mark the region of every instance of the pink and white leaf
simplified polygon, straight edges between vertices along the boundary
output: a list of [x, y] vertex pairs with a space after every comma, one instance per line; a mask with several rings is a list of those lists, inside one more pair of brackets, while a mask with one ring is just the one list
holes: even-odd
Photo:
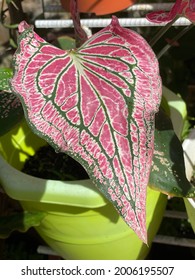
[[189, 7], [192, 12], [195, 12], [195, 0], [191, 0], [189, 3]]
[[175, 4], [173, 6], [169, 12], [162, 11], [158, 11], [152, 12], [147, 14], [146, 17], [149, 21], [156, 23], [171, 22], [175, 18], [181, 16], [183, 16], [187, 18], [193, 23], [195, 22], [195, 0], [176, 0]]
[[34, 131], [40, 136], [44, 138], [56, 149], [67, 153], [82, 164], [97, 187], [113, 204], [125, 221], [143, 241], [147, 242], [145, 219], [146, 190], [148, 182], [152, 160], [154, 144], [154, 120], [155, 114], [158, 110], [161, 98], [161, 82], [157, 60], [152, 50], [145, 40], [135, 32], [120, 26], [117, 18], [113, 17], [111, 24], [94, 35], [89, 39], [77, 50], [63, 51], [47, 43], [34, 32], [32, 28], [23, 22], [19, 25], [19, 46], [14, 57], [14, 76], [11, 83], [14, 91], [20, 98], [23, 104], [26, 117]]

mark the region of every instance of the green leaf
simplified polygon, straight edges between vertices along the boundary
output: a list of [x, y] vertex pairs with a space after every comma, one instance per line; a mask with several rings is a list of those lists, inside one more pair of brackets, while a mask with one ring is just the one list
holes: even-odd
[[0, 238], [7, 238], [13, 231], [17, 230], [21, 232], [26, 232], [30, 227], [39, 226], [42, 220], [47, 214], [44, 212], [30, 212], [24, 211], [26, 212], [21, 212], [7, 216], [1, 216], [0, 219]]
[[11, 129], [19, 122], [20, 122], [23, 116], [23, 111], [22, 106], [19, 100], [11, 91], [9, 83], [10, 78], [14, 75], [12, 69], [8, 68], [0, 68], [0, 90], [3, 92], [0, 92], [0, 136], [4, 135], [6, 133]]
[[55, 45], [60, 48], [64, 50], [70, 50], [75, 48], [76, 46], [75, 40], [73, 38], [66, 36], [61, 36], [57, 38], [57, 41]]
[[0, 68], [0, 90], [7, 91], [11, 92], [10, 91], [10, 87], [9, 82], [10, 79], [13, 75], [13, 73], [11, 69], [9, 68]]
[[155, 150], [154, 152], [152, 168], [150, 175], [149, 186], [152, 188], [171, 196], [186, 197], [190, 197], [194, 192], [195, 188], [190, 183], [187, 179], [185, 173], [185, 167], [184, 162], [183, 151], [181, 143], [174, 132], [173, 127], [171, 121], [163, 111], [162, 108], [156, 116], [155, 143], [154, 146]]
[[166, 113], [170, 118], [170, 107], [166, 98], [163, 94], [162, 96], [161, 105], [160, 105], [162, 109], [166, 112]]
[[18, 24], [4, 24], [4, 27], [11, 29], [16, 29], [18, 26]]
[[8, 4], [13, 3], [15, 2], [12, 0], [6, 0], [7, 5]]
[[15, 49], [17, 48], [17, 44], [15, 42], [11, 37], [9, 40], [9, 42], [10, 46]]
[[23, 109], [20, 101], [13, 93], [5, 92], [1, 92], [0, 95], [0, 136], [4, 135], [6, 133], [13, 128], [16, 124], [22, 120], [24, 114], [23, 113]]

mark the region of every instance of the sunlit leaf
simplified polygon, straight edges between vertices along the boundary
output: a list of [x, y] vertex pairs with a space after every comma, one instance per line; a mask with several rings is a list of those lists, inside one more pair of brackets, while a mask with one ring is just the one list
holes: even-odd
[[133, 31], [121, 27], [114, 16], [110, 25], [94, 35], [77, 50], [63, 51], [47, 43], [41, 38], [23, 21], [19, 26], [19, 47], [14, 57], [14, 76], [12, 80], [12, 88], [20, 97], [23, 104], [26, 116], [34, 132], [48, 141], [56, 150], [65, 152], [82, 164], [97, 187], [113, 204], [129, 226], [135, 231], [142, 240], [146, 242], [145, 211], [146, 192], [152, 160], [154, 143], [154, 119], [160, 103], [161, 95], [161, 80], [159, 76], [158, 62], [151, 48], [143, 38]]
[[6, 91], [10, 91], [10, 86], [9, 81], [13, 74], [13, 71], [9, 68], [0, 68], [0, 90]]

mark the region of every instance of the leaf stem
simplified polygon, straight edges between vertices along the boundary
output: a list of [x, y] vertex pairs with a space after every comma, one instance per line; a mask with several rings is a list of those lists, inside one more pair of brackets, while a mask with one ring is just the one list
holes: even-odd
[[168, 23], [159, 30], [151, 40], [149, 43], [152, 48], [156, 43], [168, 30], [178, 18], [177, 15], [172, 21]]
[[80, 16], [78, 8], [77, 0], [71, 0], [70, 3], [70, 10], [74, 26], [75, 35], [76, 45], [77, 48], [81, 46], [87, 39], [87, 36], [84, 30], [82, 29], [80, 21]]
[[171, 47], [173, 43], [174, 42], [178, 40], [184, 35], [191, 29], [192, 29], [193, 26], [194, 28], [194, 24], [192, 24], [186, 27], [174, 37], [171, 41], [171, 42], [166, 45], [165, 46], [165, 47], [161, 49], [161, 51], [157, 54], [157, 58], [160, 59], [169, 48], [171, 48]]

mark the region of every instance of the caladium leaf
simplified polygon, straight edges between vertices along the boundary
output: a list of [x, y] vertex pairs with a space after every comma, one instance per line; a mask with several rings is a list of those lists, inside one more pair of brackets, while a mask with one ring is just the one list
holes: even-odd
[[171, 196], [184, 197], [189, 197], [194, 196], [195, 191], [195, 187], [190, 184], [186, 177], [184, 159], [182, 146], [180, 141], [177, 137], [174, 131], [170, 118], [166, 115], [162, 109], [156, 114], [156, 122], [154, 147], [154, 153], [151, 172], [150, 174], [149, 185], [152, 188]]
[[175, 18], [179, 16], [184, 16], [190, 20], [193, 24], [195, 21], [195, 0], [176, 0], [170, 11], [167, 12], [163, 11], [155, 11], [147, 14], [146, 17], [149, 21], [157, 23], [168, 22], [170, 22]]
[[146, 41], [138, 34], [133, 31], [120, 27], [117, 17], [113, 17], [111, 24], [94, 35], [89, 39], [77, 50], [63, 51], [47, 43], [41, 38], [23, 21], [19, 26], [19, 46], [14, 57], [14, 76], [11, 83], [13, 91], [17, 93], [23, 103], [26, 117], [35, 133], [47, 140], [57, 151], [64, 151], [82, 164], [95, 184], [104, 195], [109, 199], [126, 222], [145, 243], [147, 239], [145, 223], [145, 210], [146, 192], [152, 160], [154, 141], [154, 124], [155, 114], [158, 110], [161, 97], [161, 80], [159, 74], [158, 62], [152, 50]]

